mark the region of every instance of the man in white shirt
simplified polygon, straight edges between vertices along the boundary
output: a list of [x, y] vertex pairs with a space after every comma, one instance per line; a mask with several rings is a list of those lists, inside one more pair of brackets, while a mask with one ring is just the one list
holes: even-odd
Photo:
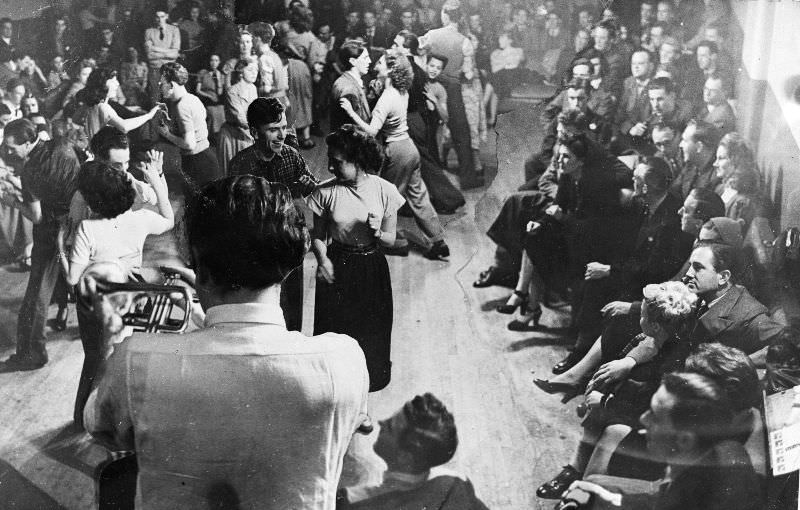
[[[364, 355], [353, 338], [329, 333], [311, 338], [286, 329], [279, 301], [281, 280], [302, 262], [309, 245], [309, 235], [286, 187], [249, 175], [219, 179], [202, 190], [187, 209], [185, 225], [196, 272], [196, 293], [206, 314], [205, 328], [183, 335], [136, 335], [115, 345], [123, 331], [121, 319], [108, 296], [93, 295], [94, 305], [106, 326], [107, 354], [84, 414], [85, 427], [96, 438], [116, 450], [136, 450], [138, 466], [137, 509], [217, 508], [236, 500], [237, 508], [270, 509], [305, 508], [333, 510], [343, 459], [352, 434], [365, 426], [368, 378]], [[92, 290], [96, 283], [88, 278], [85, 283]]]

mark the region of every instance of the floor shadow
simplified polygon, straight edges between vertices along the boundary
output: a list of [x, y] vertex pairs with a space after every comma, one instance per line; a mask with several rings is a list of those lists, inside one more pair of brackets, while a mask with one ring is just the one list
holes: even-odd
[[85, 431], [75, 429], [71, 422], [61, 427], [55, 435], [51, 437], [52, 431], [45, 433], [39, 439], [35, 439], [30, 442], [38, 447], [42, 454], [64, 465], [84, 473], [92, 478], [95, 474], [96, 463], [88, 463], [84, 460], [87, 456], [86, 451], [91, 448], [100, 448]]
[[510, 352], [517, 352], [527, 348], [541, 346], [569, 346], [574, 343], [574, 339], [568, 335], [569, 328], [549, 328], [540, 326], [533, 337], [513, 342], [505, 349]]
[[17, 509], [22, 510], [26, 509], [47, 510], [67, 510], [45, 492], [16, 470], [13, 466], [0, 459], [0, 501], [3, 501], [2, 507], [8, 509]]
[[495, 311], [498, 305], [504, 304], [508, 301], [508, 297], [503, 297], [505, 298], [500, 298], [492, 300], [487, 301], [481, 304], [481, 311], [487, 312], [490, 311]]

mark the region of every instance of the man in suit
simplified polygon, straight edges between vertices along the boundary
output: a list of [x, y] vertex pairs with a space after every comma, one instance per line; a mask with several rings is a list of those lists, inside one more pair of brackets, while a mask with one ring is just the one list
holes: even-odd
[[14, 38], [13, 22], [10, 18], [6, 17], [0, 19], [0, 51], [6, 49], [12, 52], [15, 50], [16, 42]]
[[703, 121], [697, 121], [691, 120], [683, 131], [680, 144], [680, 148], [683, 155], [684, 168], [674, 181], [671, 190], [678, 196], [684, 199], [693, 188], [702, 188], [713, 190], [719, 183], [713, 165], [715, 158], [715, 153], [720, 137], [715, 127]]
[[[758, 367], [765, 366], [766, 351], [771, 341], [783, 333], [785, 325], [771, 318], [766, 307], [755, 299], [743, 286], [735, 284], [734, 280], [738, 273], [740, 249], [726, 244], [702, 241], [698, 243], [693, 250], [689, 260], [689, 268], [683, 279], [691, 291], [696, 293], [699, 298], [696, 323], [687, 340], [694, 345], [717, 342], [744, 351]], [[659, 347], [652, 338], [648, 338], [632, 349], [625, 358], [605, 364], [594, 375], [593, 382], [600, 385], [611, 384], [625, 378], [634, 367], [651, 360], [657, 354]]]
[[669, 280], [678, 270], [690, 251], [694, 237], [681, 231], [681, 220], [677, 212], [682, 204], [681, 200], [668, 191], [672, 175], [668, 165], [662, 158], [650, 157], [643, 160], [635, 169], [633, 175], [634, 203], [631, 218], [637, 218], [638, 225], [620, 225], [620, 230], [637, 232], [615, 258], [605, 263], [595, 261], [588, 263], [575, 316], [578, 336], [574, 351], [560, 365], [567, 366], [578, 362], [589, 349], [602, 330], [602, 308], [609, 302], [616, 299], [628, 300], [641, 298], [641, 291], [644, 286]]
[[615, 124], [619, 149], [632, 146], [644, 136], [647, 128], [646, 123], [650, 116], [650, 106], [647, 89], [655, 66], [652, 54], [641, 48], [633, 53], [630, 60], [631, 76], [625, 79], [623, 83], [623, 91], [618, 106]]
[[377, 21], [377, 16], [375, 12], [371, 10], [365, 10], [363, 14], [363, 31], [361, 35], [364, 39], [367, 47], [369, 51], [371, 60], [375, 63], [379, 59], [383, 52], [390, 46], [389, 37], [390, 37], [386, 27], [379, 27]]
[[627, 59], [619, 50], [615, 43], [616, 39], [616, 28], [613, 22], [605, 21], [601, 21], [593, 29], [592, 34], [594, 41], [594, 49], [598, 51], [604, 56], [607, 63], [607, 68], [605, 71], [605, 80], [607, 89], [616, 97], [620, 97], [623, 82], [628, 74], [626, 63]]
[[144, 45], [148, 68], [148, 94], [154, 102], [160, 98], [159, 81], [161, 77], [161, 66], [167, 63], [175, 62], [179, 55], [181, 44], [180, 30], [175, 26], [168, 23], [168, 14], [165, 10], [159, 9], [154, 12], [154, 26], [145, 30]]
[[593, 495], [592, 509], [639, 509], [644, 508], [698, 510], [757, 510], [765, 507], [762, 485], [742, 444], [736, 437], [740, 429], [734, 423], [742, 394], [758, 393], [756, 377], [748, 378], [749, 385], [742, 385], [742, 393], [728, 391], [729, 379], [717, 378], [697, 373], [684, 372], [665, 375], [659, 388], [651, 399], [650, 409], [639, 418], [646, 430], [647, 450], [656, 459], [666, 463], [668, 467], [664, 478], [653, 482], [599, 475], [590, 476], [587, 480], [574, 482], [564, 499], [587, 500]]
[[728, 101], [730, 85], [722, 75], [711, 75], [705, 81], [705, 85], [703, 91], [704, 106], [699, 113], [701, 118], [706, 122], [715, 126], [721, 136], [722, 135], [736, 130], [736, 118], [733, 110]]
[[448, 0], [443, 6], [441, 12], [442, 27], [429, 31], [425, 36], [428, 41], [430, 53], [442, 55], [448, 59], [448, 64], [439, 79], [447, 90], [448, 125], [457, 154], [461, 189], [467, 189], [483, 186], [484, 182], [476, 167], [471, 142], [471, 136], [461, 89], [461, 76], [471, 79], [472, 69], [464, 68], [465, 56], [472, 52], [469, 41], [459, 30], [458, 25], [464, 14], [457, 1]]
[[657, 77], [649, 81], [647, 93], [650, 105], [650, 114], [648, 120], [637, 128], [642, 132], [641, 142], [637, 147], [638, 151], [651, 155], [654, 151], [652, 144], [652, 127], [657, 124], [662, 123], [671, 125], [681, 132], [693, 116], [693, 106], [688, 102], [678, 98], [673, 82], [669, 78]]
[[338, 57], [343, 73], [334, 83], [331, 93], [330, 106], [330, 128], [333, 132], [345, 124], [351, 123], [351, 117], [340, 107], [340, 100], [344, 98], [348, 100], [355, 111], [364, 121], [370, 121], [371, 114], [364, 89], [362, 77], [368, 72], [371, 61], [368, 50], [364, 45], [357, 41], [347, 41], [339, 48]]
[[337, 499], [337, 510], [398, 510], [410, 508], [465, 510], [485, 510], [486, 506], [476, 497], [471, 482], [458, 476], [444, 475], [431, 477], [431, 469], [450, 461], [459, 443], [453, 416], [438, 398], [428, 392], [405, 403], [402, 408], [389, 418], [380, 422], [380, 431], [373, 448], [376, 454], [386, 462], [387, 467], [381, 484], [351, 487], [340, 490]]

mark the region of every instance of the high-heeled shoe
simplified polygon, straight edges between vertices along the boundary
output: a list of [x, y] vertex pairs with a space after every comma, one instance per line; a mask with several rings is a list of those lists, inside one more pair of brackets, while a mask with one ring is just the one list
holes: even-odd
[[58, 309], [57, 315], [53, 323], [53, 330], [58, 332], [66, 330], [69, 313], [69, 308], [67, 307]]
[[551, 394], [561, 393], [563, 394], [561, 402], [565, 404], [580, 394], [581, 390], [579, 384], [565, 383], [559, 383], [551, 382], [548, 380], [538, 378], [533, 380], [535, 385], [546, 393]]
[[531, 314], [530, 318], [523, 320], [516, 319], [510, 322], [507, 327], [509, 330], [522, 332], [527, 331], [535, 331], [538, 327], [542, 312], [541, 306], [537, 306], [531, 313], [525, 310], [526, 314], [529, 313]]
[[528, 294], [517, 290], [513, 290], [513, 296], [516, 296], [520, 298], [520, 302], [515, 305], [504, 304], [496, 306], [496, 311], [502, 314], [506, 314], [508, 315], [513, 314], [518, 307], [522, 312], [527, 308], [528, 300]]

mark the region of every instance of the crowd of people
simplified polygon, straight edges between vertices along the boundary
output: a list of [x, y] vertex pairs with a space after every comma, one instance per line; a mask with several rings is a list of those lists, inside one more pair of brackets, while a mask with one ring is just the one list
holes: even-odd
[[[473, 286], [503, 285], [515, 289], [496, 312], [517, 315], [507, 328], [517, 331], [539, 330], [544, 308], [570, 309], [573, 348], [536, 387], [569, 401], [580, 395], [581, 440], [567, 466], [537, 489], [538, 497], [586, 507], [759, 509], [787, 497], [786, 480], [768, 475], [758, 369], [797, 346], [791, 318], [783, 313], [772, 275], [745, 240], [769, 238], [779, 219], [748, 139], [736, 132], [737, 54], [726, 0], [674, 0], [501, 2], [491, 8], [471, 0], [257, 0], [236, 3], [181, 0], [160, 4], [83, 0], [66, 12], [47, 10], [38, 21], [43, 38], [26, 38], [11, 19], [0, 19], [0, 228], [21, 269], [31, 271], [18, 320], [16, 352], [4, 363], [6, 370], [35, 370], [47, 365], [46, 326], [50, 302], [59, 304], [53, 330], [65, 329], [70, 302], [74, 300], [85, 357], [74, 408], [74, 423], [117, 452], [136, 452], [138, 508], [231, 507], [250, 500], [271, 508], [485, 508], [466, 479], [429, 473], [452, 458], [458, 443], [453, 416], [431, 393], [416, 397], [381, 425], [375, 451], [388, 465], [381, 485], [336, 490], [351, 436], [372, 431], [365, 398], [391, 383], [392, 283], [386, 256], [407, 256], [411, 245], [398, 228], [398, 215], [410, 215], [424, 235], [423, 256], [444, 261], [451, 255], [440, 215], [453, 213], [466, 202], [462, 191], [485, 186], [480, 148], [505, 101], [534, 84], [556, 90], [541, 108], [542, 147], [520, 164], [522, 186], [508, 197], [487, 234], [497, 246], [494, 265], [479, 274]], [[97, 292], [97, 281], [141, 282], [145, 239], [177, 226], [170, 194], [183, 197], [179, 249], [188, 268], [181, 273], [197, 292], [198, 329], [168, 338], [129, 334], [120, 319], [128, 305]], [[317, 260], [313, 339], [300, 334], [304, 298], [302, 260], [310, 250]], [[329, 180], [302, 156], [322, 141], [327, 149]]]

